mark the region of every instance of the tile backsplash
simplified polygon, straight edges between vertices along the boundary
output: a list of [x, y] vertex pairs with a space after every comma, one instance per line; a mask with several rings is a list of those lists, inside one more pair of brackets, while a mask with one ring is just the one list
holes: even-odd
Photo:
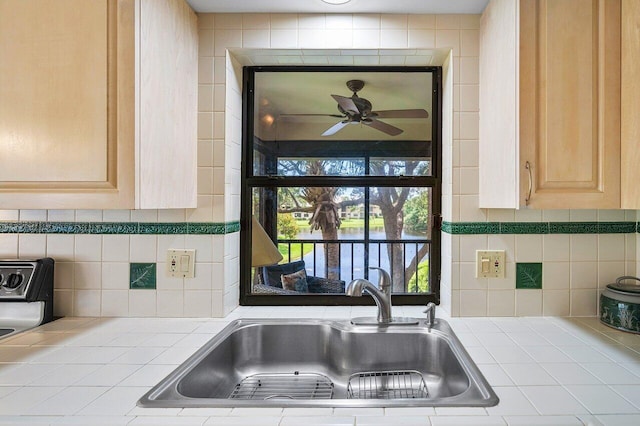
[[[227, 227], [224, 233], [190, 234], [188, 224], [201, 223], [204, 227], [239, 221], [241, 116], [241, 67], [233, 52], [238, 49], [335, 49], [343, 56], [320, 56], [326, 64], [385, 65], [390, 59], [384, 49], [405, 49], [404, 64], [419, 65], [427, 51], [436, 49], [449, 55], [444, 65], [443, 194], [443, 217], [452, 227], [442, 237], [442, 306], [456, 316], [571, 315], [596, 315], [598, 291], [617, 276], [637, 273], [636, 233], [623, 227], [637, 220], [635, 211], [572, 210], [568, 211], [494, 210], [478, 209], [478, 41], [479, 15], [279, 14], [200, 14], [199, 19], [198, 170], [198, 208], [185, 210], [21, 210], [0, 210], [0, 223], [22, 224], [0, 232], [0, 258], [52, 256], [56, 259], [56, 315], [201, 317], [224, 316], [238, 305], [239, 254], [239, 232]], [[192, 279], [167, 278], [164, 273], [167, 248], [196, 248], [196, 277]], [[475, 279], [475, 250], [504, 249], [507, 255], [506, 279]], [[542, 289], [516, 289], [516, 263], [542, 263]], [[156, 289], [130, 288], [130, 263], [156, 263]], [[607, 222], [622, 228], [613, 233], [582, 233], [585, 228]], [[281, 57], [273, 50], [268, 56], [277, 63], [304, 63], [304, 55]], [[121, 223], [124, 231], [110, 234], [100, 223]], [[557, 233], [549, 233], [550, 223], [565, 224]], [[374, 50], [377, 54], [361, 56], [362, 49]], [[476, 228], [473, 233], [456, 231], [466, 227]], [[67, 226], [65, 233], [54, 226]], [[176, 233], [164, 232], [175, 227]]]

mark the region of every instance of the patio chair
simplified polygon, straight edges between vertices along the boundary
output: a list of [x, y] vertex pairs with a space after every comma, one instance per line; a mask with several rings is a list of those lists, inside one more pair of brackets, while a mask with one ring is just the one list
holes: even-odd
[[261, 282], [253, 286], [253, 293], [272, 294], [291, 294], [324, 293], [345, 293], [345, 282], [341, 280], [335, 280], [307, 275], [306, 279], [308, 287], [308, 292], [300, 292], [284, 289], [282, 285], [281, 276], [291, 274], [305, 269], [305, 262], [302, 260], [287, 263], [262, 267]]

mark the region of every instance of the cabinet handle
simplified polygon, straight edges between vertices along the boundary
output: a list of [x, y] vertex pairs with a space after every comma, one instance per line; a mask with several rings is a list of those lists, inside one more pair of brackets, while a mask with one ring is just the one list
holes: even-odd
[[525, 199], [525, 206], [528, 206], [531, 199], [532, 187], [532, 174], [530, 162], [526, 161], [525, 166], [528, 172], [528, 193], [526, 198]]

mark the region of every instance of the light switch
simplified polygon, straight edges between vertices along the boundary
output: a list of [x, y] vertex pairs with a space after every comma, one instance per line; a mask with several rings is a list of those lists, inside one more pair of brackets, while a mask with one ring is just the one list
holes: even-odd
[[505, 250], [495, 250], [491, 251], [483, 250], [476, 250], [476, 278], [505, 278]]
[[185, 273], [189, 271], [189, 256], [185, 255], [181, 255], [180, 258], [180, 272]]
[[486, 257], [483, 257], [481, 260], [481, 269], [482, 273], [489, 273], [490, 271], [490, 258]]
[[167, 252], [167, 276], [173, 277], [192, 278], [195, 276], [195, 249], [169, 249]]

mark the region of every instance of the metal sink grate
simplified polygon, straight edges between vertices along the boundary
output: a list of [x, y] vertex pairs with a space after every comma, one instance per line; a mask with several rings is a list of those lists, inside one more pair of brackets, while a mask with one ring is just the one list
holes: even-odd
[[348, 398], [353, 399], [397, 399], [428, 398], [428, 391], [423, 377], [420, 372], [412, 370], [407, 370], [403, 371], [390, 371], [368, 372], [357, 373], [350, 376], [347, 389]]
[[246, 377], [237, 385], [228, 399], [260, 400], [279, 399], [332, 399], [334, 386], [328, 377], [320, 374], [295, 372], [293, 373], [283, 373], [257, 374]]

